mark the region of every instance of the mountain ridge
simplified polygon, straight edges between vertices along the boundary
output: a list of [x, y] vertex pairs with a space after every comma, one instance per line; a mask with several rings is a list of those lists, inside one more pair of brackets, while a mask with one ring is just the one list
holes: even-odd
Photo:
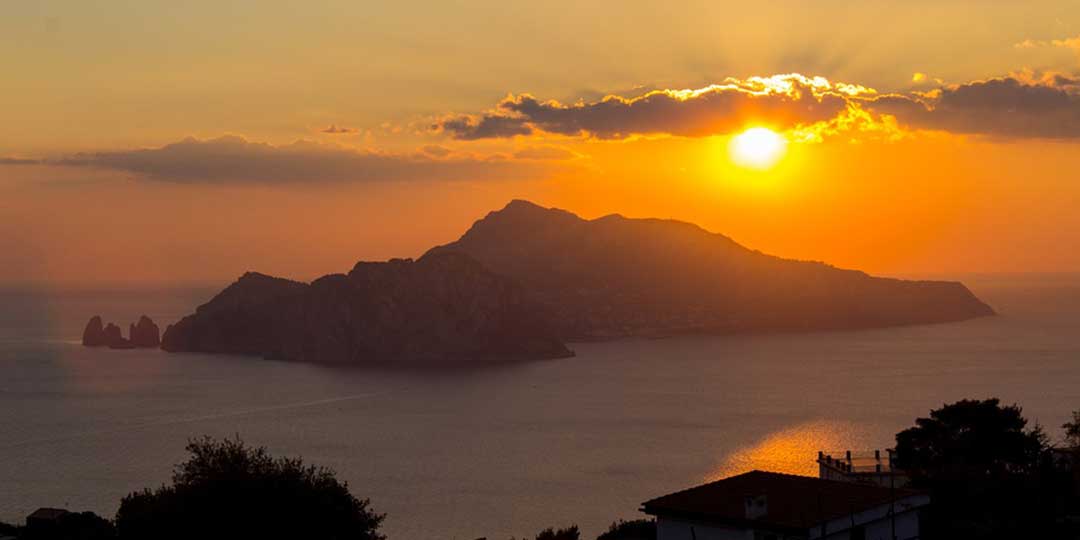
[[494, 271], [515, 279], [557, 314], [561, 336], [572, 341], [692, 333], [732, 333], [752, 331], [850, 329], [957, 321], [995, 313], [959, 282], [896, 279], [872, 276], [862, 271], [838, 268], [823, 262], [780, 258], [742, 245], [725, 235], [707, 230], [695, 224], [671, 219], [629, 218], [614, 213], [587, 221], [565, 210], [546, 208], [518, 198], [474, 223], [457, 241], [430, 249], [425, 255], [451, 251], [466, 253]]

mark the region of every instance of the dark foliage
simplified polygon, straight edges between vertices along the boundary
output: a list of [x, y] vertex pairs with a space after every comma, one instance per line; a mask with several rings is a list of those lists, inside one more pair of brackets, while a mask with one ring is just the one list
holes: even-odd
[[271, 457], [264, 448], [249, 447], [238, 439], [218, 441], [206, 438], [188, 444], [189, 459], [175, 468], [172, 485], [130, 494], [122, 500], [117, 516], [117, 529], [124, 540], [160, 540], [204, 538], [319, 539], [383, 540], [377, 530], [384, 516], [372, 511], [368, 500], [355, 498], [349, 491], [347, 484], [338, 481], [331, 470], [304, 464], [300, 459]]
[[1072, 417], [1071, 421], [1065, 423], [1062, 427], [1065, 432], [1065, 441], [1066, 445], [1072, 448], [1080, 448], [1080, 410], [1072, 411]]
[[656, 540], [657, 536], [656, 529], [656, 522], [652, 520], [641, 519], [641, 520], [626, 521], [622, 520], [611, 524], [608, 531], [598, 536], [597, 540]]
[[1002, 406], [997, 399], [960, 401], [930, 412], [929, 418], [918, 418], [915, 426], [897, 434], [896, 465], [912, 474], [913, 486], [929, 491], [933, 502], [926, 521], [926, 538], [1004, 539], [1025, 537], [1054, 538], [1069, 537], [1054, 527], [1070, 497], [1068, 476], [1058, 469], [1051, 455], [1047, 437], [1040, 427], [1029, 428], [1019, 406]]
[[549, 528], [542, 531], [535, 537], [535, 540], [580, 540], [580, 532], [578, 526], [573, 525], [569, 527], [557, 529]]
[[1040, 429], [1026, 430], [1027, 420], [1023, 418], [1021, 409], [1015, 405], [1002, 407], [997, 399], [981, 400], [965, 400], [931, 411], [930, 418], [917, 418], [915, 426], [897, 434], [897, 465], [913, 474], [916, 484], [928, 485], [945, 476], [958, 474], [967, 478], [976, 477], [999, 478], [1029, 472], [1037, 466], [1041, 455], [1046, 449], [1046, 438]]

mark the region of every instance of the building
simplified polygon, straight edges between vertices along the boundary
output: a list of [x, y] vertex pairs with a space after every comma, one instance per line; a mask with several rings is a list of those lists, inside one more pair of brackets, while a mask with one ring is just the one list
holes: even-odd
[[876, 485], [883, 487], [906, 487], [910, 481], [909, 475], [904, 471], [894, 467], [894, 457], [892, 449], [888, 449], [884, 452], [875, 449], [872, 453], [854, 453], [849, 450], [839, 457], [835, 457], [822, 451], [818, 452], [817, 462], [819, 466], [819, 478], [825, 479]]
[[920, 513], [930, 502], [929, 496], [913, 490], [885, 488], [881, 486], [760, 471], [753, 471], [646, 501], [640, 510], [655, 517], [657, 524], [657, 540], [860, 540], [920, 539]]
[[59, 530], [59, 522], [62, 517], [68, 514], [68, 510], [53, 508], [40, 508], [26, 517], [26, 533], [38, 537], [47, 537]]

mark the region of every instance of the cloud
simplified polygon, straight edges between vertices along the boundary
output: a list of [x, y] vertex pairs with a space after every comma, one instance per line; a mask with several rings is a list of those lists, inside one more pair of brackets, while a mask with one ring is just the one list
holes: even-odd
[[575, 158], [580, 156], [578, 154], [566, 148], [555, 146], [547, 145], [545, 146], [537, 146], [524, 148], [513, 153], [513, 157], [518, 159], [539, 160], [566, 160]]
[[545, 173], [544, 169], [527, 163], [490, 159], [433, 159], [420, 155], [403, 155], [363, 152], [337, 146], [303, 141], [283, 146], [254, 142], [235, 136], [227, 136], [214, 139], [202, 140], [191, 138], [157, 148], [78, 154], [45, 161], [49, 166], [88, 167], [132, 174], [143, 179], [183, 183], [219, 183], [232, 182], [265, 183], [382, 181], [405, 180], [459, 180], [512, 179], [537, 176]]
[[9, 165], [13, 166], [18, 165], [38, 165], [42, 163], [42, 161], [38, 159], [29, 159], [9, 157], [0, 157], [0, 165]]
[[523, 118], [495, 115], [483, 115], [479, 117], [464, 115], [459, 115], [442, 120], [433, 126], [435, 130], [449, 133], [454, 138], [464, 140], [472, 140], [488, 138], [505, 138], [520, 135], [528, 135], [533, 133], [533, 129], [529, 126]]
[[439, 158], [447, 156], [453, 152], [451, 149], [438, 145], [426, 145], [420, 149], [424, 153]]
[[1028, 39], [1014, 44], [1014, 47], [1020, 49], [1030, 49], [1050, 47], [1065, 48], [1072, 49], [1080, 53], [1080, 36], [1075, 37], [1049, 40], [1034, 40]]
[[558, 135], [591, 137], [602, 139], [622, 139], [637, 135], [668, 135], [697, 137], [728, 133], [743, 129], [749, 124], [765, 124], [780, 129], [788, 129], [829, 120], [844, 112], [853, 96], [874, 93], [871, 89], [855, 85], [834, 84], [821, 77], [806, 77], [795, 73], [768, 77], [753, 77], [742, 80], [730, 78], [721, 83], [694, 90], [654, 90], [632, 98], [610, 95], [600, 100], [567, 105], [554, 101], [542, 101], [528, 94], [512, 95], [498, 103], [495, 110], [478, 115], [461, 115], [442, 120], [435, 125], [436, 130], [448, 133], [455, 138], [468, 140], [526, 135], [539, 131]]
[[931, 76], [923, 72], [914, 72], [911, 78], [911, 86], [925, 87], [933, 85], [941, 86], [945, 84], [944, 80], [940, 78]]
[[322, 133], [329, 134], [346, 134], [357, 133], [359, 129], [347, 127], [338, 127], [332, 124], [332, 125], [319, 131]]
[[875, 98], [866, 104], [867, 108], [876, 112], [894, 115], [902, 125], [917, 129], [941, 130], [955, 133], [985, 135], [1012, 138], [1080, 138], [1080, 79], [1060, 74], [1047, 74], [1037, 78], [1028, 73], [947, 86], [929, 92], [904, 95], [894, 94]]
[[1080, 138], [1080, 78], [1066, 74], [1022, 72], [994, 79], [947, 85], [920, 72], [913, 75], [912, 82], [933, 90], [882, 94], [868, 87], [795, 74], [731, 79], [696, 90], [654, 90], [632, 97], [610, 95], [600, 100], [570, 104], [541, 100], [528, 94], [510, 95], [484, 114], [448, 116], [432, 127], [454, 138], [467, 140], [515, 137], [532, 134], [616, 140], [639, 136], [699, 137], [728, 134], [761, 125], [789, 132], [794, 140], [809, 142], [845, 132], [858, 132], [861, 137], [893, 140], [910, 134], [910, 130], [942, 130], [956, 133], [1018, 138]]

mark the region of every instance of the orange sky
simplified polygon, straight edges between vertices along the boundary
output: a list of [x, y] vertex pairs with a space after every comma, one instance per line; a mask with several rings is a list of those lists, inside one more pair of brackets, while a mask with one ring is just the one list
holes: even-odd
[[[812, 14], [796, 3], [733, 8], [688, 7], [685, 13], [656, 13], [643, 2], [590, 7], [571, 17], [479, 2], [463, 10], [410, 13], [387, 7], [362, 11], [344, 1], [303, 10], [270, 0], [256, 13], [245, 2], [90, 10], [79, 2], [20, 3], [0, 24], [0, 57], [13, 67], [0, 111], [0, 283], [223, 282], [251, 269], [302, 279], [348, 269], [356, 260], [418, 255], [432, 245], [453, 240], [486, 213], [517, 197], [595, 217], [608, 213], [689, 220], [761, 251], [890, 275], [1080, 271], [1080, 219], [1072, 207], [1080, 192], [1080, 39], [1080, 8], [1073, 1], [977, 4], [958, 1], [899, 6], [821, 2]], [[759, 171], [732, 162], [730, 138], [754, 126], [769, 126], [789, 142], [776, 165]], [[818, 20], [817, 26], [793, 23], [798, 16]]]

